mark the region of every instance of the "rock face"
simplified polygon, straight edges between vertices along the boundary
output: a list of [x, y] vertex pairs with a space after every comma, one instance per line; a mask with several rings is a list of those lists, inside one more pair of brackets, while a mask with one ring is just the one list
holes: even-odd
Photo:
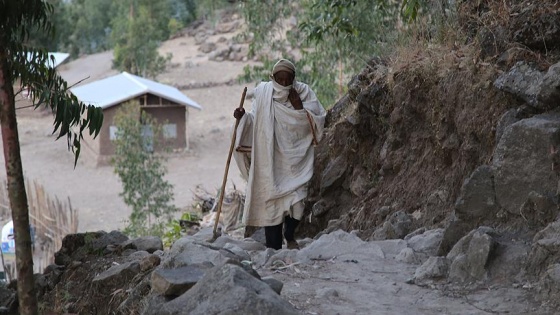
[[512, 214], [520, 215], [521, 207], [531, 191], [546, 195], [555, 193], [558, 181], [551, 169], [551, 162], [549, 158], [549, 149], [556, 144], [552, 141], [560, 127], [560, 115], [554, 114], [543, 114], [528, 119], [524, 119], [510, 126], [505, 132], [496, 148], [493, 161], [495, 190], [498, 204]]
[[480, 166], [472, 173], [470, 177], [465, 180], [463, 184], [458, 198], [455, 205], [455, 214], [458, 219], [468, 221], [473, 220], [477, 221], [486, 218], [494, 217], [499, 208], [496, 201], [496, 197], [494, 187], [494, 178], [492, 168], [489, 166]]
[[208, 271], [204, 277], [191, 289], [177, 298], [167, 303], [148, 305], [143, 315], [171, 315], [188, 314], [192, 315], [221, 314], [300, 314], [290, 303], [281, 299], [277, 293], [267, 284], [250, 275], [237, 265], [226, 264]]

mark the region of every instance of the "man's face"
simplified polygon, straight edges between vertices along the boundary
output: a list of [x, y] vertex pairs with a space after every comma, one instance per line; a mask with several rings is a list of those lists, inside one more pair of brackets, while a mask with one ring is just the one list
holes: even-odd
[[294, 76], [291, 72], [285, 71], [278, 71], [274, 76], [274, 80], [279, 84], [283, 86], [288, 86], [292, 85], [294, 80]]

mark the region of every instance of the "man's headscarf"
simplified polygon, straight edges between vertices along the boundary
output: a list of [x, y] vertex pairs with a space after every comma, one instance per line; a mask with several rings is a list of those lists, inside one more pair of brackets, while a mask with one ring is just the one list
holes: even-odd
[[295, 74], [295, 68], [294, 64], [290, 61], [286, 59], [281, 59], [274, 65], [272, 73], [274, 75], [278, 72], [282, 71], [286, 71], [292, 73], [294, 76]]

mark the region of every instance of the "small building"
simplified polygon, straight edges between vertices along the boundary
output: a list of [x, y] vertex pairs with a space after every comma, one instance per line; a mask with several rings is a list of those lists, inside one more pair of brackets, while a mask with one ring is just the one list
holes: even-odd
[[117, 128], [114, 123], [114, 117], [121, 105], [130, 101], [137, 101], [140, 107], [163, 125], [163, 134], [166, 141], [166, 146], [174, 150], [181, 150], [188, 149], [188, 138], [187, 127], [189, 108], [200, 110], [201, 106], [174, 87], [166, 85], [124, 72], [101, 80], [75, 87], [70, 90], [81, 102], [103, 108], [104, 119], [102, 128], [97, 138], [94, 139], [85, 133], [82, 148], [82, 153], [93, 158], [97, 165], [105, 165], [109, 163], [112, 156], [115, 152], [113, 141], [116, 137]]

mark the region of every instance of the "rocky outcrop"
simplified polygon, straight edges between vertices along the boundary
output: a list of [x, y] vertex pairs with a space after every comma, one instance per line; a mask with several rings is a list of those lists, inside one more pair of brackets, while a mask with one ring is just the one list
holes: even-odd
[[184, 294], [169, 302], [160, 304], [151, 302], [143, 313], [144, 315], [159, 314], [226, 314], [233, 311], [242, 314], [300, 314], [290, 303], [280, 298], [278, 294], [267, 284], [244, 271], [241, 267], [233, 264], [224, 264], [211, 270], [194, 286]]
[[496, 148], [493, 159], [494, 181], [497, 203], [511, 214], [520, 215], [521, 207], [532, 191], [545, 195], [555, 194], [557, 187], [558, 179], [552, 171], [549, 150], [555, 145], [554, 138], [560, 127], [560, 115], [554, 114], [543, 114], [516, 122], [507, 128]]

